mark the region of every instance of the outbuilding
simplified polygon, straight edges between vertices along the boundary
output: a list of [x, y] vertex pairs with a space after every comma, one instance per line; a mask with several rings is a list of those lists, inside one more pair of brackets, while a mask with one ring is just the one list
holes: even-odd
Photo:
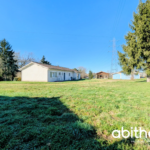
[[[121, 72], [113, 73], [112, 75], [112, 79], [119, 79], [130, 80], [131, 79], [131, 75], [127, 75], [122, 72], [124, 71], [119, 71]], [[134, 79], [140, 79], [140, 74], [138, 73], [134, 73]]]
[[97, 73], [96, 74], [96, 78], [99, 79], [108, 79], [109, 77], [109, 73], [108, 73], [101, 71]]

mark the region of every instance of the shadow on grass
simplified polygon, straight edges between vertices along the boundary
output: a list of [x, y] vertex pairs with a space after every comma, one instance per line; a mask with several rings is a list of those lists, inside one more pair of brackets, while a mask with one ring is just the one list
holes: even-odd
[[144, 79], [140, 80], [135, 81], [137, 82], [147, 82], [147, 79], [142, 80]]
[[90, 80], [88, 79], [80, 79], [78, 80], [71, 80], [59, 81], [54, 81], [57, 82], [72, 82], [75, 81], [73, 82], [79, 81]]
[[59, 97], [46, 98], [42, 97], [41, 98], [37, 97], [12, 97], [0, 96], [0, 149], [23, 150], [37, 149], [41, 149], [62, 150], [87, 150], [116, 149], [121, 150], [124, 146], [127, 150], [126, 145], [128, 145], [130, 150], [132, 146], [128, 140], [124, 141], [117, 142], [113, 144], [110, 144], [105, 140], [100, 137], [97, 137], [95, 129], [90, 125], [85, 123], [75, 114], [64, 105], [62, 103], [59, 99]]

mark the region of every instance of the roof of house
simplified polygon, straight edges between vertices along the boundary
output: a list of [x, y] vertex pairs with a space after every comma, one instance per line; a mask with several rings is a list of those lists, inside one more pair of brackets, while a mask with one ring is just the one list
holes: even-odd
[[34, 62], [32, 62], [27, 65], [19, 69], [20, 70], [22, 70], [34, 63], [40, 65], [49, 69], [54, 69], [58, 70], [67, 71], [79, 72], [80, 71], [76, 71], [76, 70], [63, 67], [56, 66], [45, 64]]
[[102, 71], [101, 71], [95, 74], [110, 74]]

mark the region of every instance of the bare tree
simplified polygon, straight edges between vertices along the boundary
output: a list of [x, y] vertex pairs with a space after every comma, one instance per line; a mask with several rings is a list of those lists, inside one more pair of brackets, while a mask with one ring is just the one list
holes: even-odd
[[96, 73], [93, 73], [93, 78], [96, 78]]
[[113, 78], [113, 75], [108, 69], [107, 73], [109, 74], [108, 78], [111, 79]]
[[87, 74], [86, 73], [87, 69], [81, 66], [82, 67], [78, 67], [78, 71], [82, 72], [80, 74], [81, 79], [85, 78]]
[[17, 64], [19, 68], [20, 68], [28, 64], [33, 61], [36, 61], [37, 63], [37, 59], [35, 59], [32, 53], [28, 53], [27, 55], [21, 55], [20, 52], [16, 52], [15, 55], [15, 59], [17, 60]]

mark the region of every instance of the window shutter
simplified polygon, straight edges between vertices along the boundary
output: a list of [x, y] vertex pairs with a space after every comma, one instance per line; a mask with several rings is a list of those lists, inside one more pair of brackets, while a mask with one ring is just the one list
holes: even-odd
[[52, 77], [52, 72], [50, 72], [50, 77]]
[[55, 76], [57, 77], [57, 71]]

